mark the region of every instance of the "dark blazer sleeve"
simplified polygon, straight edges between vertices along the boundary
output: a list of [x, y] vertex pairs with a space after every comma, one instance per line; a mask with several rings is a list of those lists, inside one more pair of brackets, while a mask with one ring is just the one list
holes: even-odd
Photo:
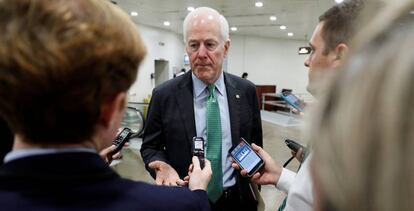
[[249, 91], [251, 96], [251, 100], [250, 101], [252, 105], [253, 113], [253, 122], [251, 130], [252, 138], [252, 143], [254, 143], [257, 145], [262, 147], [263, 145], [263, 138], [262, 131], [261, 116], [258, 101], [258, 99], [255, 87], [254, 85]]
[[140, 151], [144, 162], [147, 169], [154, 178], [155, 172], [148, 168], [148, 164], [153, 161], [159, 160], [168, 163], [164, 149], [165, 145], [165, 140], [163, 132], [162, 118], [161, 113], [162, 115], [162, 108], [161, 104], [162, 100], [162, 97], [158, 91], [154, 89], [148, 111], [147, 120], [146, 125], [144, 130], [143, 141]]

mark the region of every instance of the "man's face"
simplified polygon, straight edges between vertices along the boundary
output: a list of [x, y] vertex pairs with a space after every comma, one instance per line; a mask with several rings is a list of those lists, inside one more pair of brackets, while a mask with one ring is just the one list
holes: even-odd
[[205, 83], [212, 84], [219, 78], [222, 70], [222, 64], [228, 50], [230, 44], [229, 41], [224, 41], [221, 35], [218, 20], [213, 18], [210, 16], [201, 16], [193, 18], [188, 27], [186, 50], [188, 54], [192, 71], [196, 77]]
[[322, 37], [323, 23], [324, 22], [320, 22], [316, 27], [310, 41], [310, 46], [312, 50], [310, 54], [305, 61], [305, 66], [309, 68], [308, 77], [308, 83], [307, 90], [312, 94], [314, 94], [315, 90], [318, 85], [318, 83], [328, 72], [336, 67], [337, 61], [336, 63], [337, 57], [333, 50], [326, 54], [325, 49], [326, 44]]

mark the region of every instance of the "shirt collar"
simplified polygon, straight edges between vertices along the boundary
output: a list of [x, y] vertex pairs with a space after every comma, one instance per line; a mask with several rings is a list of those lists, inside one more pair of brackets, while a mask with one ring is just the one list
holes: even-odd
[[[207, 85], [207, 84], [202, 81], [195, 76], [193, 72], [192, 74], [193, 85], [194, 89], [195, 97], [199, 97], [200, 94], [206, 89]], [[219, 77], [214, 83], [214, 84], [220, 95], [224, 96], [225, 91], [224, 74], [222, 70], [221, 73]]]

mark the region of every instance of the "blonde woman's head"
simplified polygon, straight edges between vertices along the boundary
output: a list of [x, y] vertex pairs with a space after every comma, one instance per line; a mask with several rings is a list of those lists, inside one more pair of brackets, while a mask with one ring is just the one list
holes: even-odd
[[345, 67], [334, 79], [328, 89], [327, 94], [321, 101], [311, 125], [308, 129], [309, 137], [314, 146], [313, 174], [317, 190], [316, 205], [316, 210], [414, 210], [414, 202], [411, 198], [414, 194], [414, 59], [412, 52], [414, 45], [414, 16], [408, 13], [414, 8], [414, 3], [406, 1], [396, 1], [395, 4], [387, 5], [379, 15], [367, 26], [367, 30], [358, 33], [355, 47], [356, 51]]

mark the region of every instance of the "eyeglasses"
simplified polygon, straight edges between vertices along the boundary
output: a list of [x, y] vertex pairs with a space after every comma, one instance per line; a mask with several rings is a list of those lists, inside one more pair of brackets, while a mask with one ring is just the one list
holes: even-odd
[[312, 48], [310, 47], [299, 47], [298, 52], [299, 55], [306, 55], [311, 53], [312, 52]]

